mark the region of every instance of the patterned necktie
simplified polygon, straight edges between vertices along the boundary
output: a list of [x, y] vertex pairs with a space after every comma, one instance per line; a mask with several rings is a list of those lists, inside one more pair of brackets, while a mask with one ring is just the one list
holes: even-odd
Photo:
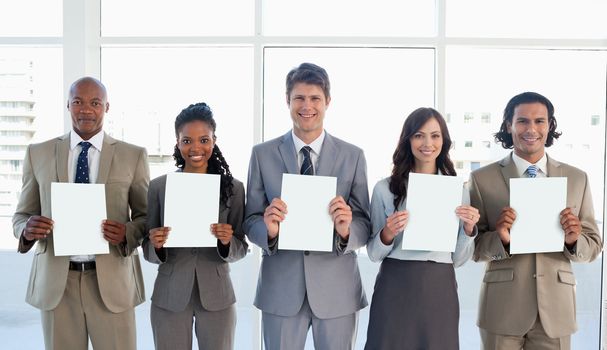
[[537, 176], [538, 168], [534, 165], [530, 165], [527, 169], [526, 171], [529, 178], [534, 178]]
[[301, 166], [300, 173], [300, 174], [305, 175], [314, 175], [314, 171], [310, 152], [312, 151], [311, 147], [307, 146], [305, 146], [300, 150], [303, 154], [304, 158]]
[[90, 183], [89, 178], [88, 152], [88, 151], [92, 144], [86, 141], [83, 141], [78, 144], [81, 146], [81, 151], [78, 157], [76, 172], [75, 179], [74, 183]]

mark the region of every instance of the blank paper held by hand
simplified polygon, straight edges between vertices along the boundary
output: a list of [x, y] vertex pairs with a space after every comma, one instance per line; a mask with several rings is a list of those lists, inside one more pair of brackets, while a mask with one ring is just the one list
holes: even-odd
[[409, 220], [403, 234], [402, 249], [411, 250], [454, 252], [456, 247], [459, 224], [459, 220], [455, 212], [457, 206], [461, 205], [463, 192], [463, 180], [455, 176], [445, 176], [425, 174], [409, 173], [406, 208], [409, 212]]
[[220, 175], [212, 174], [199, 174], [178, 172], [167, 174], [165, 193], [164, 226], [172, 227], [165, 246], [166, 247], [217, 247], [217, 239], [211, 234], [210, 225], [214, 223], [218, 223], [220, 190]]
[[516, 211], [516, 218], [510, 231], [510, 254], [517, 254], [563, 251], [564, 247], [564, 233], [560, 224], [560, 212], [566, 207], [567, 189], [567, 177], [549, 177], [547, 178], [510, 178], [510, 206]]
[[283, 174], [281, 194], [281, 199], [286, 203], [288, 212], [280, 226], [278, 249], [291, 250], [332, 251], [333, 237], [333, 223], [329, 211], [329, 203], [336, 195], [336, 177]]
[[109, 244], [103, 237], [101, 228], [102, 222], [107, 218], [106, 209], [105, 184], [57, 183], [51, 183], [51, 206], [52, 218], [54, 222], [53, 233], [54, 252], [56, 256], [84, 255], [109, 254]]

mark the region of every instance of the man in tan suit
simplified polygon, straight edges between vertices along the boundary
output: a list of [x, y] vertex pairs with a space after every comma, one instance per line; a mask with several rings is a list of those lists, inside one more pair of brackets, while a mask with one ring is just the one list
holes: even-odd
[[[26, 298], [27, 302], [41, 310], [45, 349], [87, 349], [89, 337], [94, 349], [136, 349], [134, 307], [144, 301], [144, 287], [136, 248], [141, 243], [145, 225], [149, 171], [145, 149], [113, 139], [102, 131], [104, 115], [109, 108], [105, 86], [97, 79], [86, 77], [75, 81], [70, 89], [67, 107], [72, 117], [72, 132], [39, 144], [33, 144], [28, 147], [24, 161], [22, 193], [13, 220], [14, 235], [19, 239], [18, 252], [26, 253], [37, 243]], [[52, 233], [51, 182], [87, 182], [105, 184], [107, 219], [100, 223], [100, 233], [109, 242], [110, 253], [105, 255], [55, 256]], [[87, 171], [76, 174], [76, 168], [83, 166]], [[83, 206], [87, 199], [82, 198]]]
[[[557, 131], [553, 105], [545, 96], [531, 92], [526, 92], [513, 97], [507, 104], [501, 129], [495, 136], [504, 148], [514, 148], [513, 152], [502, 160], [477, 170], [471, 174], [471, 205], [480, 210], [474, 261], [487, 261], [486, 270], [481, 289], [478, 322], [484, 349], [570, 349], [570, 335], [576, 331], [575, 296], [575, 280], [570, 262], [589, 262], [595, 259], [602, 249], [602, 242], [595, 219], [587, 175], [581, 170], [548, 157], [545, 151], [560, 135]], [[511, 255], [509, 251], [510, 241], [510, 229], [516, 218], [515, 210], [509, 207], [509, 179], [520, 177], [567, 177], [567, 207], [560, 214], [560, 222], [564, 232], [564, 243], [562, 252]]]

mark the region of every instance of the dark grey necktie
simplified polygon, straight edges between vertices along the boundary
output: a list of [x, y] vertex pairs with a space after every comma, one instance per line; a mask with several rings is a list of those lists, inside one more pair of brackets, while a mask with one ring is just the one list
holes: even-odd
[[82, 149], [78, 157], [76, 171], [75, 179], [74, 183], [90, 183], [89, 176], [88, 153], [88, 151], [92, 144], [86, 141], [83, 141], [79, 143]]
[[303, 154], [304, 158], [301, 166], [300, 173], [300, 174], [305, 175], [314, 175], [314, 171], [312, 162], [311, 157], [311, 153], [312, 149], [308, 146], [304, 146], [301, 150]]

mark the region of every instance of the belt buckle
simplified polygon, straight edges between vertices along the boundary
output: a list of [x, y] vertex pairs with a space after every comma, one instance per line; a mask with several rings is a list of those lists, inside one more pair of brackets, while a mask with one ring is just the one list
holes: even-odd
[[78, 262], [79, 269], [78, 270], [78, 271], [83, 272], [85, 271], [85, 262]]

